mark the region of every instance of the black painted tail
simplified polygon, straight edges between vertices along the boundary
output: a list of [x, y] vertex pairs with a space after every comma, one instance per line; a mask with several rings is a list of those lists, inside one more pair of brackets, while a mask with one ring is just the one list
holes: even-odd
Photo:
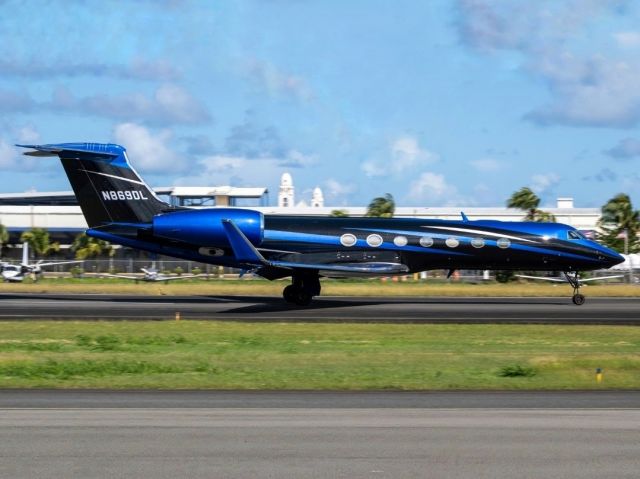
[[17, 146], [34, 149], [23, 154], [33, 156], [56, 156], [60, 158], [88, 225], [92, 228], [106, 224], [119, 223], [149, 223], [155, 215], [171, 209], [170, 205], [160, 200], [130, 165], [124, 147], [112, 144], [80, 143], [65, 143], [63, 144], [33, 145], [17, 145]]

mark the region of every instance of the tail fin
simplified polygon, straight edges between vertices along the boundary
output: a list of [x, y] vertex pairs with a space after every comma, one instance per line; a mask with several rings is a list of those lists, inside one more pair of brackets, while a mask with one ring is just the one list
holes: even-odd
[[160, 200], [130, 165], [124, 147], [113, 144], [81, 143], [64, 143], [62, 144], [32, 145], [15, 145], [20, 147], [34, 149], [23, 154], [33, 156], [56, 156], [60, 158], [88, 225], [92, 228], [111, 223], [148, 223], [155, 215], [172, 208], [168, 204]]

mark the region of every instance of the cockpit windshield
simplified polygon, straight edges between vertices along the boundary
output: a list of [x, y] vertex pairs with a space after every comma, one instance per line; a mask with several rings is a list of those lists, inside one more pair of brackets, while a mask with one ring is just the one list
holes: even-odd
[[568, 230], [567, 233], [568, 239], [573, 240], [585, 240], [587, 239], [583, 234], [576, 230]]

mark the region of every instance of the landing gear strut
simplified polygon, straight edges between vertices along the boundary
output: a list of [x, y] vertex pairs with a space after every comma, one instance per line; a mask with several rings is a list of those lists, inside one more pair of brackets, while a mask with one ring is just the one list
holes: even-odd
[[584, 295], [580, 294], [579, 289], [580, 291], [580, 283], [579, 274], [580, 273], [576, 272], [572, 275], [571, 273], [565, 272], [565, 276], [570, 285], [572, 286], [574, 294], [573, 295], [572, 300], [575, 305], [581, 305], [585, 303], [586, 299]]
[[312, 273], [298, 274], [294, 274], [292, 284], [284, 288], [283, 295], [285, 301], [302, 306], [309, 305], [313, 297], [320, 294], [321, 289], [319, 277], [316, 271]]

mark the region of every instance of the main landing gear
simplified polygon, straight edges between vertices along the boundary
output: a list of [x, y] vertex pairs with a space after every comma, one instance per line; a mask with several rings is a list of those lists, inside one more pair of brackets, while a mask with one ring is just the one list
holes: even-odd
[[301, 306], [305, 306], [309, 305], [313, 297], [320, 294], [321, 288], [318, 274], [315, 272], [312, 273], [302, 274], [294, 274], [292, 284], [284, 288], [283, 295], [285, 301]]
[[581, 305], [585, 303], [586, 299], [584, 295], [580, 294], [579, 290], [581, 285], [580, 282], [579, 274], [580, 273], [576, 272], [572, 275], [571, 273], [565, 272], [565, 276], [567, 280], [573, 289], [573, 295], [572, 300], [575, 305]]

